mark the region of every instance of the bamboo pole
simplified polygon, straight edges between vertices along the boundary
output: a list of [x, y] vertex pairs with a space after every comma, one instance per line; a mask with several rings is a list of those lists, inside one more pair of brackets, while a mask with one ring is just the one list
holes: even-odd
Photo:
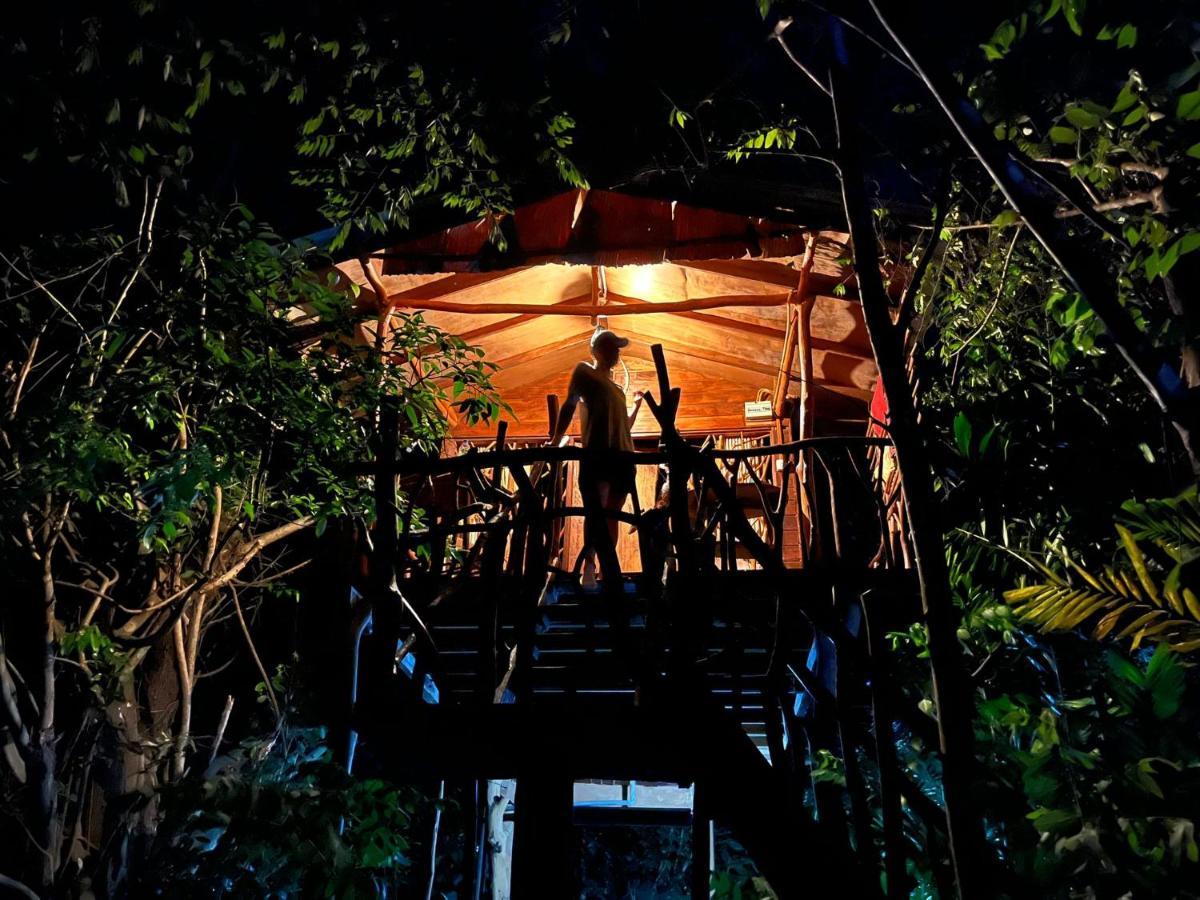
[[[788, 332], [773, 395], [774, 404], [773, 413], [777, 419], [782, 417], [793, 364], [799, 343], [800, 354], [807, 353], [810, 370], [812, 363], [812, 348], [811, 327], [806, 335], [799, 331], [801, 317], [789, 302]], [[794, 295], [802, 309], [806, 306], [811, 314], [812, 299], [809, 295], [809, 281], [815, 257], [815, 235], [809, 235], [801, 264], [797, 287]], [[811, 371], [807, 374], [802, 371], [802, 378], [805, 384], [811, 382]]]
[[980, 821], [971, 811], [970, 789], [974, 759], [972, 712], [967, 676], [956, 635], [956, 614], [949, 590], [944, 548], [937, 517], [928, 456], [914, 407], [899, 332], [892, 326], [890, 302], [880, 274], [873, 220], [865, 189], [858, 138], [857, 106], [845, 38], [838, 20], [830, 18], [835, 50], [830, 79], [838, 141], [837, 158], [846, 213], [854, 249], [855, 269], [866, 327], [875, 354], [890, 413], [890, 429], [902, 477], [924, 614], [929, 635], [930, 662], [943, 765], [943, 784], [950, 849], [959, 898], [982, 896], [978, 880], [982, 871], [983, 835]]

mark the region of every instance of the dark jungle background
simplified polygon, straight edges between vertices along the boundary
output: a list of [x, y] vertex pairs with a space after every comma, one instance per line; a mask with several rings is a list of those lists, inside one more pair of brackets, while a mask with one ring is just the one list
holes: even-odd
[[[436, 808], [444, 811], [437, 889], [450, 897], [468, 890], [469, 786], [394, 784], [340, 767], [314, 698], [325, 673], [305, 663], [303, 578], [331, 522], [372, 518], [371, 491], [343, 473], [373, 449], [369, 427], [355, 412], [397, 395], [410, 411], [406, 450], [432, 448], [446, 428], [435, 383], [406, 384], [375, 359], [340, 352], [354, 323], [343, 298], [309, 274], [334, 255], [499, 211], [571, 186], [604, 187], [844, 229], [829, 100], [806, 73], [829, 71], [832, 21], [850, 36], [876, 228], [887, 249], [914, 262], [935, 247], [916, 298], [913, 349], [963, 650], [970, 666], [978, 772], [973, 797], [996, 869], [995, 892], [1010, 897], [1188, 897], [1200, 894], [1200, 700], [1195, 663], [1200, 645], [1200, 503], [1190, 456], [1098, 316], [1004, 198], [865, 3], [757, 2], [271, 3], [108, 2], [23, 4], [0, 24], [0, 570], [0, 892], [20, 896], [424, 896], [424, 848]], [[1143, 341], [1165, 352], [1190, 404], [1200, 383], [1197, 313], [1200, 261], [1200, 28], [1194, 3], [1163, 0], [1016, 0], [966, 4], [879, 4], [964, 95], [992, 133], [1030, 161], [1024, 177], [1059, 199], [1061, 218]], [[687, 884], [667, 833], [631, 845], [592, 839], [581, 851], [588, 896]], [[496, 413], [488, 366], [414, 317], [397, 334], [401, 349], [441, 341], [435, 370], [461, 381], [466, 415]], [[934, 897], [945, 848], [911, 820], [911, 894]], [[888, 637], [903, 656], [905, 691], [929, 710], [925, 631], [918, 627]], [[897, 735], [897, 752], [932, 802], [941, 800], [937, 754], [913, 735]], [[298, 353], [285, 314], [299, 299], [314, 305], [326, 326], [323, 353]], [[735, 853], [713, 880], [718, 896], [767, 896]]]

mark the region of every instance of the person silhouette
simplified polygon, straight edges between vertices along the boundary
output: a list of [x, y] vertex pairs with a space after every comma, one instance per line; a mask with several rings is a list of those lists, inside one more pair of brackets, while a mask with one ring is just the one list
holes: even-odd
[[[628, 346], [630, 340], [598, 325], [589, 341], [593, 363], [580, 362], [573, 371], [550, 442], [550, 446], [559, 446], [580, 404], [582, 446], [588, 451], [611, 451], [591, 454], [580, 463], [579, 486], [586, 506], [591, 500], [607, 512], [620, 511], [629, 495], [635, 490], [636, 468], [632, 460], [618, 456], [616, 452], [629, 453], [634, 451], [631, 429], [643, 401], [642, 391], [636, 392], [633, 410], [629, 410], [625, 393], [610, 377], [620, 358], [621, 349]], [[584, 558], [582, 578], [585, 586], [595, 585], [595, 547], [589, 547]], [[607, 516], [606, 522], [614, 547], [618, 536], [618, 520]]]

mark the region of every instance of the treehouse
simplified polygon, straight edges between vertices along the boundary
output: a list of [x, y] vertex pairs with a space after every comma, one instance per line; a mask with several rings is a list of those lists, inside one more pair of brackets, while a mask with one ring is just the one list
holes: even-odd
[[[363, 598], [346, 695], [358, 698], [348, 724], [375, 765], [410, 778], [516, 779], [513, 896], [569, 897], [572, 784], [590, 779], [653, 780], [693, 785], [693, 896], [707, 896], [713, 821], [729, 826], [782, 897], [836, 886], [854, 896], [878, 893], [878, 872], [889, 872], [890, 896], [905, 896], [901, 803], [918, 810], [931, 832], [945, 826], [942, 812], [897, 767], [891, 732], [899, 727], [938, 740], [927, 716], [905, 706], [886, 674], [881, 635], [920, 619], [885, 407], [844, 233], [604, 191], [573, 191], [526, 206], [498, 220], [465, 224], [339, 263], [339, 277], [377, 321], [420, 311], [430, 323], [481, 347], [498, 368], [493, 382], [513, 413], [487, 426], [454, 421], [442, 458], [402, 458], [388, 444], [362, 471], [374, 476], [380, 517], [370, 536], [369, 565], [318, 588]], [[636, 494], [620, 512], [605, 511], [578, 490], [577, 466], [590, 452], [578, 446], [547, 447], [559, 399], [597, 323], [632, 339], [613, 377], [627, 391], [650, 395], [634, 424]], [[507, 868], [480, 810], [479, 871]], [[598, 593], [583, 589], [577, 572], [586, 547], [597, 554], [603, 576]], [[835, 759], [843, 778], [813, 777], [820, 759]], [[885, 272], [889, 293], [900, 296], [904, 272]], [[381, 434], [395, 433], [396, 410], [383, 410]], [[605, 518], [619, 519], [618, 540], [611, 541]]]
[[[338, 266], [370, 305], [381, 291], [395, 312], [421, 312], [427, 321], [480, 347], [499, 368], [493, 381], [513, 415], [506, 415], [505, 446], [528, 447], [546, 443], [557, 402], [576, 363], [589, 359], [588, 339], [598, 323], [632, 339], [615, 376], [631, 400], [635, 391], [653, 391], [658, 382], [651, 348], [658, 345], [681, 398], [674, 427], [684, 439], [722, 449], [747, 448], [818, 436], [860, 437], [866, 433], [869, 405], [878, 377], [855, 289], [845, 234], [611, 192], [579, 190], [522, 207], [498, 224], [508, 249], [498, 256], [489, 237], [497, 223], [483, 221], [454, 227]], [[767, 537], [769, 517], [753, 481], [758, 476], [769, 485], [767, 500], [776, 505], [785, 481], [791, 480], [779, 541], [787, 567], [801, 565], [802, 488], [779, 455], [749, 458], [737, 481], [742, 504], [760, 533]], [[495, 444], [495, 426], [454, 422], [448, 455]], [[655, 506], [661, 475], [651, 466], [638, 466], [636, 506], [644, 511]], [[583, 522], [577, 518], [564, 521], [560, 565], [570, 568], [583, 546]], [[656, 448], [661, 429], [648, 408], [642, 408], [632, 429], [638, 448]], [[639, 569], [638, 535], [622, 532], [617, 548], [623, 572]], [[568, 506], [580, 506], [575, 461], [568, 461], [562, 482]], [[757, 566], [746, 553], [740, 553], [742, 567]]]

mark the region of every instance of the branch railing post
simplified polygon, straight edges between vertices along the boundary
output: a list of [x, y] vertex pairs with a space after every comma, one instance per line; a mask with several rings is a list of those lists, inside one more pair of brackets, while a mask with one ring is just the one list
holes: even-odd
[[880, 274], [873, 219], [866, 194], [858, 138], [858, 108], [846, 41], [839, 20], [829, 18], [834, 44], [834, 61], [829, 74], [838, 141], [837, 158], [848, 225], [854, 249], [855, 268], [863, 314], [890, 412], [890, 431], [902, 477], [924, 617], [929, 637], [930, 663], [943, 766], [943, 785], [950, 850], [959, 897], [981, 897], [978, 881], [984, 856], [982, 824], [972, 810], [971, 784], [974, 755], [973, 713], [966, 672], [956, 634], [956, 613], [950, 593], [942, 535], [937, 520], [930, 465], [922, 433], [919, 427], [904, 359], [901, 336], [892, 323], [891, 305]]
[[396, 554], [398, 545], [397, 518], [397, 461], [399, 416], [394, 398], [384, 397], [380, 406], [378, 417], [378, 444], [374, 478], [375, 529], [372, 538], [370, 565], [370, 604], [372, 612], [372, 630], [364, 682], [370, 691], [379, 692], [392, 683], [395, 655], [401, 629], [401, 610], [398, 597], [393, 593]]

